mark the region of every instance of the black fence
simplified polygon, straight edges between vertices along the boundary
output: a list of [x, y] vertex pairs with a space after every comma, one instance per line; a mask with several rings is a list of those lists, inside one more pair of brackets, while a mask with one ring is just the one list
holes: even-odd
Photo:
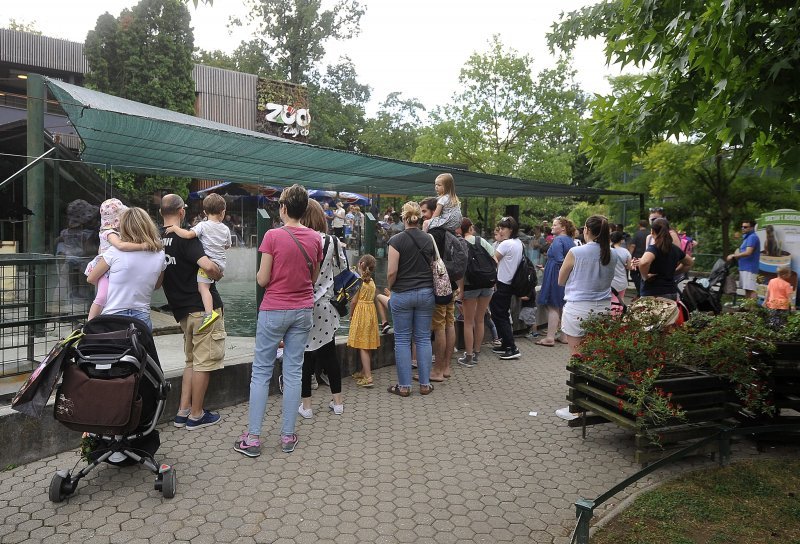
[[87, 317], [89, 308], [94, 297], [94, 288], [86, 282], [84, 271], [90, 259], [79, 257], [54, 256], [43, 254], [9, 254], [0, 256], [0, 378], [30, 372], [58, 341]]

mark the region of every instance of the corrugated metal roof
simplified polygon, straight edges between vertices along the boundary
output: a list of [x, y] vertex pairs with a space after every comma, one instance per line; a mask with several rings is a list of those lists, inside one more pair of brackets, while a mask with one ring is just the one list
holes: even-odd
[[89, 71], [88, 63], [83, 53], [83, 43], [75, 42], [8, 29], [0, 29], [0, 62], [4, 62], [79, 74], [85, 74]]
[[[60, 103], [84, 142], [83, 160], [110, 165], [115, 169], [280, 186], [300, 183], [309, 187], [342, 191], [391, 194], [427, 194], [436, 175], [444, 171], [441, 167], [318, 147], [190, 116], [108, 95], [47, 78], [47, 85]], [[457, 181], [459, 196], [578, 196], [633, 193], [590, 189], [560, 184], [529, 181], [502, 176], [496, 176], [450, 168]]]

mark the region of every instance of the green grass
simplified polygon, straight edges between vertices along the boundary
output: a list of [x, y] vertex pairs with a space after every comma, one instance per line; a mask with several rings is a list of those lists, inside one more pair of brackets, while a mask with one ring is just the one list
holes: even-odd
[[779, 460], [736, 463], [727, 467], [698, 472], [676, 479], [638, 497], [628, 509], [596, 533], [591, 540], [591, 544], [779, 544], [800, 544], [800, 460]]

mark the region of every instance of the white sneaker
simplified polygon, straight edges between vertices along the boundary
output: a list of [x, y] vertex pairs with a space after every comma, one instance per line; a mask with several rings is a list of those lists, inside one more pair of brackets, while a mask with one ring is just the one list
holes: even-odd
[[335, 404], [332, 400], [329, 405], [330, 410], [331, 410], [337, 415], [342, 415], [343, 413], [343, 408], [344, 410], [343, 404]]
[[311, 419], [313, 415], [313, 412], [311, 408], [307, 409], [308, 410], [304, 409], [302, 404], [300, 404], [298, 408], [298, 413], [305, 419]]
[[311, 380], [311, 389], [314, 390], [318, 389], [319, 385], [316, 376], [313, 374], [312, 373]]
[[558, 417], [567, 421], [570, 421], [578, 418], [579, 416], [570, 412], [569, 407], [559, 409], [554, 412]]

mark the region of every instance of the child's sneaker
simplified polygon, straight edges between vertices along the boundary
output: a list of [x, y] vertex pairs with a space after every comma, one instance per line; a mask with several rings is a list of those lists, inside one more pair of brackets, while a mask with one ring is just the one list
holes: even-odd
[[298, 408], [298, 413], [305, 419], [311, 419], [313, 416], [313, 412], [311, 408], [305, 409], [301, 403]]
[[296, 434], [281, 436], [281, 448], [284, 453], [290, 453], [294, 451], [299, 440]]
[[213, 311], [209, 314], [204, 314], [202, 323], [198, 329], [198, 332], [202, 331], [216, 321], [219, 317], [219, 313]]
[[261, 445], [260, 440], [250, 437], [248, 433], [245, 433], [239, 437], [234, 446], [234, 450], [247, 456], [252, 458], [260, 456], [261, 452]]
[[388, 321], [382, 324], [381, 329], [381, 334], [385, 335], [390, 333], [391, 331], [392, 333], [392, 328], [389, 323]]
[[343, 413], [343, 408], [344, 410], [343, 404], [335, 404], [332, 400], [329, 405], [330, 410], [334, 412], [334, 414], [338, 415], [342, 415]]

